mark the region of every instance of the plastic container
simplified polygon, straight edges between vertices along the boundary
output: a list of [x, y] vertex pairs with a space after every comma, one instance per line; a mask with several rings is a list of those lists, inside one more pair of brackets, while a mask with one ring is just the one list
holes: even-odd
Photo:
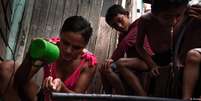
[[47, 41], [41, 38], [40, 38], [33, 40], [31, 43], [30, 50], [30, 54], [32, 58], [38, 60], [36, 59], [41, 60], [43, 60], [50, 63], [51, 62], [52, 62], [58, 59], [59, 57], [60, 52], [58, 46], [55, 44]]

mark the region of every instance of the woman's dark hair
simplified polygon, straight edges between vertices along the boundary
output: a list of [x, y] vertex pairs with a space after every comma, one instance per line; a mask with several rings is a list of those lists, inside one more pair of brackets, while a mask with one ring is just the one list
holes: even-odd
[[127, 11], [120, 5], [114, 4], [116, 5], [113, 5], [107, 10], [106, 15], [106, 22], [110, 25], [112, 25], [112, 21], [113, 17], [118, 16], [116, 15], [121, 14], [128, 15], [128, 11]]
[[152, 0], [151, 12], [153, 13], [157, 13], [169, 10], [171, 8], [176, 8], [183, 5], [187, 5], [190, 0]]
[[90, 38], [92, 35], [93, 30], [92, 29], [91, 25], [86, 19], [81, 16], [72, 16], [70, 17], [65, 20], [63, 25], [61, 29], [61, 32], [76, 32], [81, 33], [82, 36], [86, 42], [87, 43], [88, 43]]

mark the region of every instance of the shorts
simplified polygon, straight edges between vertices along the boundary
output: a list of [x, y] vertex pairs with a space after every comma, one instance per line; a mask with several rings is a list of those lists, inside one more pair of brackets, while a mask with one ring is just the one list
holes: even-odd
[[172, 62], [173, 55], [171, 51], [165, 51], [167, 52], [160, 53], [156, 53], [156, 54], [152, 56], [153, 61], [158, 65], [161, 66], [170, 65], [168, 64]]

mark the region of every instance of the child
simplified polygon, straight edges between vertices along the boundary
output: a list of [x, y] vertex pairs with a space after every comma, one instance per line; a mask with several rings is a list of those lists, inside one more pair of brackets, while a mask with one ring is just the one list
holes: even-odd
[[[142, 68], [137, 66], [138, 65], [140, 65], [140, 62], [138, 58], [137, 58], [139, 55], [136, 50], [136, 36], [137, 30], [138, 20], [137, 20], [132, 23], [129, 20], [129, 13], [122, 6], [118, 5], [112, 5], [108, 10], [106, 16], [106, 22], [113, 28], [120, 32], [119, 38], [119, 42], [116, 49], [115, 50], [112, 55], [111, 59], [109, 59], [104, 63], [103, 64], [101, 68], [101, 72], [103, 80], [103, 84], [105, 83], [109, 80], [106, 80], [106, 82], [104, 82], [105, 79], [110, 78], [111, 78], [109, 84], [117, 91], [115, 92], [121, 94], [128, 93], [126, 94], [131, 94], [135, 92], [136, 95], [146, 95], [146, 93], [143, 88], [137, 75], [136, 76], [136, 71], [139, 72], [146, 71], [149, 69], [147, 68]], [[123, 87], [122, 82], [119, 78], [115, 73], [114, 71], [118, 72], [122, 78], [122, 80], [125, 80], [125, 84], [128, 84], [129, 88], [132, 88], [133, 91], [129, 92], [128, 90], [124, 91], [124, 85]], [[153, 51], [151, 51], [148, 43], [146, 39], [145, 42], [144, 47], [148, 50], [151, 55]], [[132, 66], [136, 65], [136, 67], [131, 70], [127, 68], [129, 68], [134, 67]], [[126, 56], [128, 57], [124, 58], [124, 54], [128, 55]], [[112, 68], [116, 70], [112, 71]], [[115, 85], [112, 84], [116, 83], [115, 84]]]

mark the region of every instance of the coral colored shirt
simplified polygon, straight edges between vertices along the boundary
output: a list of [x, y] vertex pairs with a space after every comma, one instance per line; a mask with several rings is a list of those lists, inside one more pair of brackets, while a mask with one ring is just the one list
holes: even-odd
[[[83, 53], [81, 57], [83, 59], [81, 60], [79, 65], [78, 66], [68, 78], [67, 76], [67, 79], [63, 81], [66, 87], [70, 89], [70, 90], [74, 90], [75, 87], [78, 80], [80, 76], [80, 71], [81, 73], [82, 68], [85, 68], [85, 66], [82, 66], [86, 63], [90, 64], [89, 65], [89, 67], [95, 67], [95, 66], [97, 63], [95, 55], [94, 55], [91, 53], [87, 51], [86, 52], [84, 48]], [[57, 62], [55, 62], [50, 64], [49, 64], [44, 67], [44, 79], [49, 76], [52, 76], [54, 80], [56, 77], [56, 68], [58, 67]], [[55, 43], [59, 42], [60, 40], [61, 39], [54, 37], [56, 38], [52, 38], [48, 41]], [[49, 98], [49, 96], [47, 92], [44, 92], [45, 96], [45, 101], [52, 101]]]
[[[83, 53], [82, 58], [83, 58], [80, 62], [80, 63], [73, 73], [64, 81], [64, 83], [66, 86], [68, 88], [72, 90], [75, 88], [77, 81], [78, 80], [80, 76], [80, 72], [83, 67], [84, 69], [84, 66], [83, 66], [86, 62], [87, 64], [89, 60], [90, 62], [90, 67], [94, 67], [95, 64], [96, 66], [96, 58], [93, 54], [89, 53]], [[45, 65], [44, 71], [44, 75], [45, 73], [44, 78], [45, 78], [49, 76], [52, 76], [54, 80], [56, 77], [56, 68], [58, 67], [57, 62], [53, 62], [55, 63], [49, 64], [46, 66]]]

